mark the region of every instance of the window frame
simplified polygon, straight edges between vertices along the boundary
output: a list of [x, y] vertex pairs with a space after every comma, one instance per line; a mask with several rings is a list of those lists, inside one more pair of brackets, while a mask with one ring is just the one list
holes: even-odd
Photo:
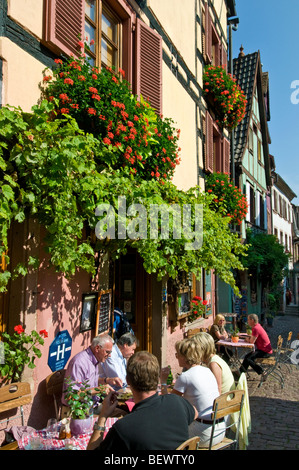
[[[85, 9], [85, 21], [84, 26], [87, 24], [96, 31], [94, 35], [95, 39], [95, 51], [89, 50], [91, 49], [85, 51], [88, 56], [94, 61], [94, 66], [98, 68], [106, 67], [113, 68], [114, 66], [116, 73], [122, 66], [122, 23], [119, 17], [104, 0], [94, 0], [95, 4], [95, 22], [87, 14]], [[103, 15], [104, 15], [115, 24], [117, 29], [116, 36], [116, 42], [110, 39], [103, 31]], [[103, 39], [115, 52], [116, 56], [116, 61], [113, 65], [103, 62], [102, 43]], [[84, 31], [86, 38], [86, 28]], [[84, 0], [85, 6], [87, 0]]]

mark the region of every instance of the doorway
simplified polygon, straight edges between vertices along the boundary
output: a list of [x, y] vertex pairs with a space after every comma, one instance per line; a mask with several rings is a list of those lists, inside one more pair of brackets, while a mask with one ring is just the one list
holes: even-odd
[[138, 253], [134, 250], [128, 250], [128, 253], [115, 262], [115, 285], [114, 308], [118, 307], [125, 312], [130, 322], [132, 328], [139, 343], [137, 350], [146, 350], [152, 352], [152, 330], [151, 293], [151, 276], [146, 273], [143, 267], [142, 259]]

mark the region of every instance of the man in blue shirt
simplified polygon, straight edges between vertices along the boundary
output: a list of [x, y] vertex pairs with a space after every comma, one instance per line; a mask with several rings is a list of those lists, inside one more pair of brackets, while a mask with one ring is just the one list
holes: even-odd
[[127, 375], [127, 362], [129, 358], [133, 355], [137, 346], [137, 340], [133, 333], [126, 333], [121, 336], [113, 346], [111, 355], [106, 360], [100, 364], [100, 378], [107, 377], [119, 377], [122, 381], [122, 387], [117, 383], [111, 385], [115, 390], [119, 390], [121, 388], [126, 388], [127, 386], [126, 373]]

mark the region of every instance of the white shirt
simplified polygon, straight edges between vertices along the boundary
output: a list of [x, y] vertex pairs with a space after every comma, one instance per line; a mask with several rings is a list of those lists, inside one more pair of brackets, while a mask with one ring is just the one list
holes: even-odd
[[[127, 363], [120, 350], [116, 344], [114, 344], [112, 350], [111, 354], [107, 360], [99, 365], [100, 377], [117, 377], [121, 378], [123, 383], [122, 387], [127, 387], [126, 376], [126, 367]], [[116, 390], [121, 387], [113, 386]]]
[[179, 376], [174, 385], [174, 389], [180, 392], [197, 410], [200, 418], [211, 420], [211, 413], [214, 400], [219, 396], [219, 392], [216, 378], [209, 368], [198, 365], [196, 365], [185, 371]]

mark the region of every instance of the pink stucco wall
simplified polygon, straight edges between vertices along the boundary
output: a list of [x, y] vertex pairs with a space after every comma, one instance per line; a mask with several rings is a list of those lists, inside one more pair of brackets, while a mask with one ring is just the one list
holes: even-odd
[[[175, 381], [176, 375], [182, 372], [182, 369], [179, 367], [177, 359], [175, 356], [176, 351], [175, 346], [176, 342], [181, 340], [185, 337], [185, 333], [188, 328], [184, 327], [177, 326], [174, 331], [170, 328], [168, 328], [167, 335], [167, 341], [166, 362], [171, 368], [173, 375]], [[213, 316], [211, 314], [207, 319], [203, 320], [200, 324], [195, 327], [206, 328], [212, 324], [213, 320]]]
[[37, 320], [37, 331], [45, 329], [49, 335], [45, 340], [45, 344], [42, 348], [42, 356], [37, 362], [37, 366], [34, 370], [34, 382], [35, 386], [34, 395], [34, 400], [28, 424], [36, 428], [42, 428], [46, 423], [48, 418], [54, 416], [53, 398], [46, 395], [45, 379], [52, 372], [48, 364], [48, 358], [49, 348], [56, 335], [61, 331], [68, 330], [73, 342], [72, 345], [71, 357], [80, 351], [88, 347], [92, 338], [93, 330], [80, 333], [81, 303], [83, 293], [90, 291], [89, 281], [90, 277], [87, 273], [80, 273], [73, 279], [69, 281], [62, 277], [58, 277], [56, 273], [43, 268], [39, 273], [38, 286], [38, 297]]

